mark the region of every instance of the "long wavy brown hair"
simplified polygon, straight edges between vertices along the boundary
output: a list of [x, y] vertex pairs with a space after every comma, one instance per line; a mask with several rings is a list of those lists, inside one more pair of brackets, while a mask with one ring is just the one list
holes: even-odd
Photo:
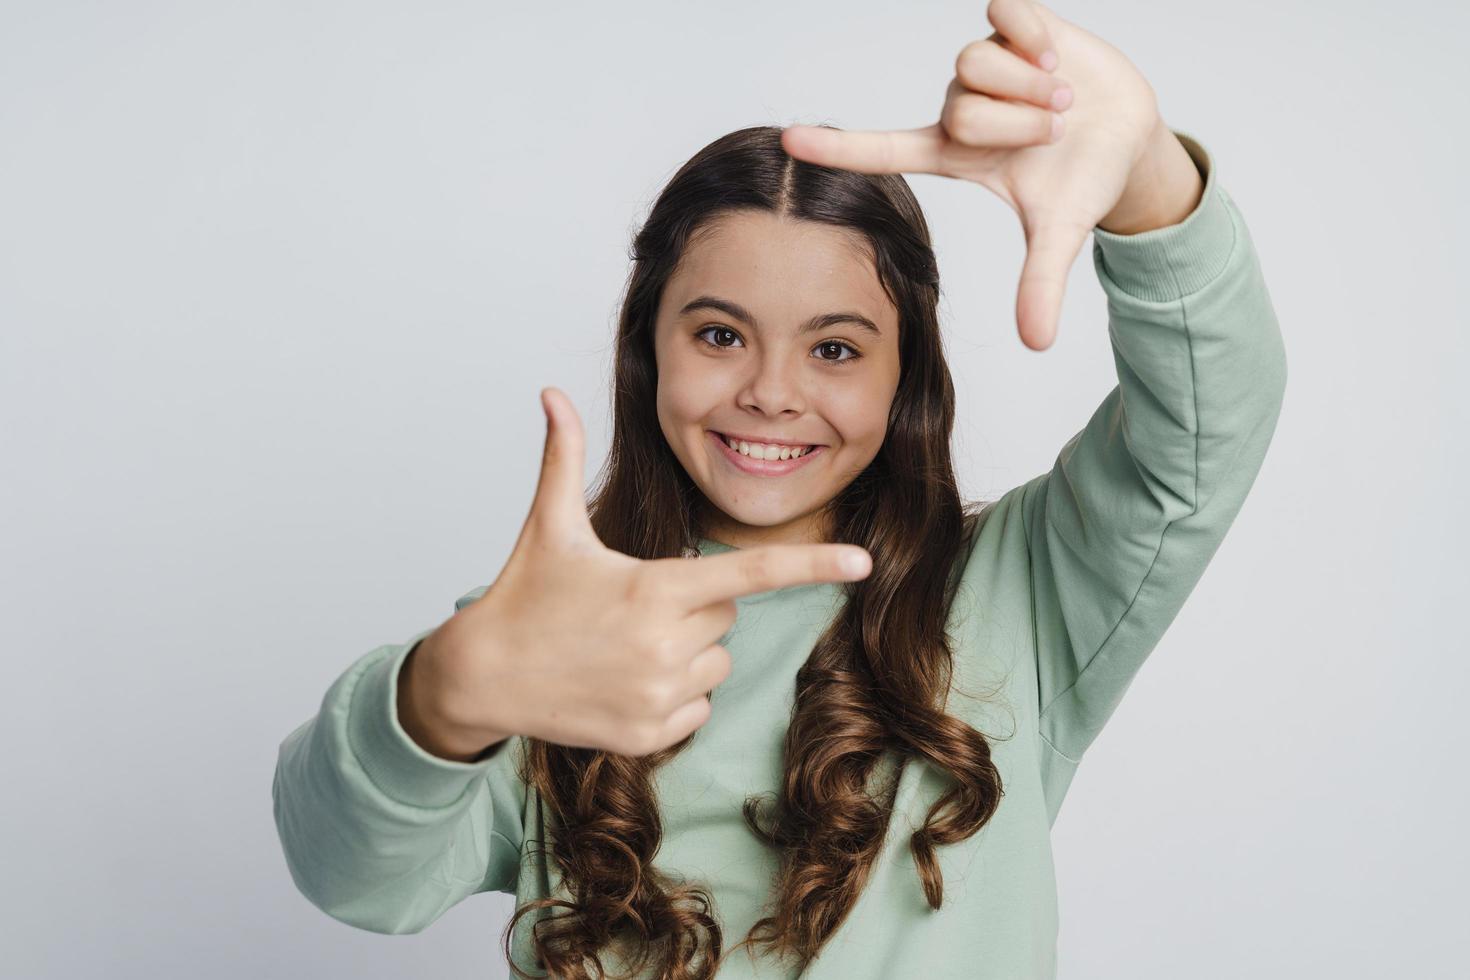
[[[950, 452], [955, 395], [939, 332], [937, 264], [922, 209], [901, 175], [871, 175], [808, 164], [784, 152], [778, 126], [756, 126], [729, 133], [704, 147], [670, 178], [635, 237], [615, 342], [611, 445], [588, 506], [594, 528], [608, 547], [645, 560], [679, 556], [698, 543], [705, 500], [664, 439], [656, 414], [655, 318], [663, 291], [695, 230], [730, 212], [757, 210], [855, 230], [867, 239], [881, 284], [899, 313], [900, 376], [883, 445], [870, 465], [826, 505], [833, 541], [860, 544], [873, 555], [873, 572], [862, 581], [844, 583], [845, 602], [797, 674], [794, 710], [784, 742], [784, 780], [778, 791], [746, 799], [744, 821], [781, 856], [770, 913], [739, 943], [807, 963], [848, 916], [880, 851], [892, 813], [896, 776], [870, 786], [884, 756], [923, 759], [952, 781], [909, 844], [929, 905], [940, 908], [944, 885], [934, 849], [973, 836], [994, 814], [1004, 790], [985, 735], [941, 710], [954, 667], [945, 624], [958, 582], [959, 558], [983, 514], [960, 500]], [[528, 977], [511, 956], [511, 937], [522, 915], [539, 913], [531, 933], [538, 966], [557, 979], [606, 976], [600, 953], [615, 944], [639, 977], [651, 963], [660, 980], [712, 977], [727, 955], [712, 899], [698, 884], [683, 884], [652, 865], [663, 832], [652, 778], [654, 770], [689, 745], [696, 732], [677, 744], [641, 758], [529, 739], [521, 774], [546, 807], [551, 849], [570, 898], [549, 897], [521, 905], [505, 928], [504, 945], [515, 976]]]

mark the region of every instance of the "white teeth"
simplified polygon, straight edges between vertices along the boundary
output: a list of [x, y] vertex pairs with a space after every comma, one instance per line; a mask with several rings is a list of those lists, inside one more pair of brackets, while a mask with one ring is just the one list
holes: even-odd
[[756, 459], [771, 460], [783, 460], [800, 457], [806, 453], [810, 447], [795, 447], [745, 442], [726, 437], [722, 437], [733, 450]]

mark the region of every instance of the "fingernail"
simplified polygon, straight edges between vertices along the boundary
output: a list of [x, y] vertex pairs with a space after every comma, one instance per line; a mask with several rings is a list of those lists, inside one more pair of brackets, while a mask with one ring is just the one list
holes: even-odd
[[1058, 61], [1058, 57], [1054, 50], [1048, 50], [1042, 54], [1039, 60], [1039, 64], [1047, 71], [1053, 71], [1057, 67]]
[[1051, 98], [1051, 104], [1054, 108], [1059, 110], [1064, 109], [1071, 104], [1073, 93], [1070, 87], [1063, 86], [1054, 91]]
[[871, 569], [868, 555], [864, 551], [848, 550], [841, 556], [840, 565], [846, 573], [854, 575], [864, 575]]
[[1063, 116], [1054, 112], [1052, 116], [1051, 142], [1055, 142], [1061, 137], [1064, 125]]

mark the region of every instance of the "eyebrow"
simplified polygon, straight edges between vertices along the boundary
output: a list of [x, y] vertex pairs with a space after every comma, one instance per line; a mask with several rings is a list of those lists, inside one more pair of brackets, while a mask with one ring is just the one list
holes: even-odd
[[[802, 334], [825, 329], [839, 323], [850, 323], [881, 337], [882, 332], [873, 321], [857, 312], [842, 311], [815, 315], [805, 322], [797, 331]], [[679, 312], [679, 317], [701, 309], [719, 311], [750, 326], [756, 326], [756, 320], [747, 310], [735, 302], [714, 296], [702, 295], [684, 305]]]

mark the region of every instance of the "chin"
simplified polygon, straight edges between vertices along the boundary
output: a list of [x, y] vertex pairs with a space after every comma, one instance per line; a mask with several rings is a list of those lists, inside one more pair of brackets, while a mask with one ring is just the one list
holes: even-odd
[[758, 500], [747, 499], [735, 504], [716, 495], [706, 495], [706, 499], [713, 511], [715, 519], [747, 528], [775, 529], [802, 524], [804, 520], [821, 508], [819, 503], [803, 499], [798, 501], [787, 498]]
[[795, 507], [770, 505], [727, 505], [712, 497], [711, 504], [725, 519], [743, 525], [753, 527], [773, 527], [786, 524], [800, 517], [804, 510]]

